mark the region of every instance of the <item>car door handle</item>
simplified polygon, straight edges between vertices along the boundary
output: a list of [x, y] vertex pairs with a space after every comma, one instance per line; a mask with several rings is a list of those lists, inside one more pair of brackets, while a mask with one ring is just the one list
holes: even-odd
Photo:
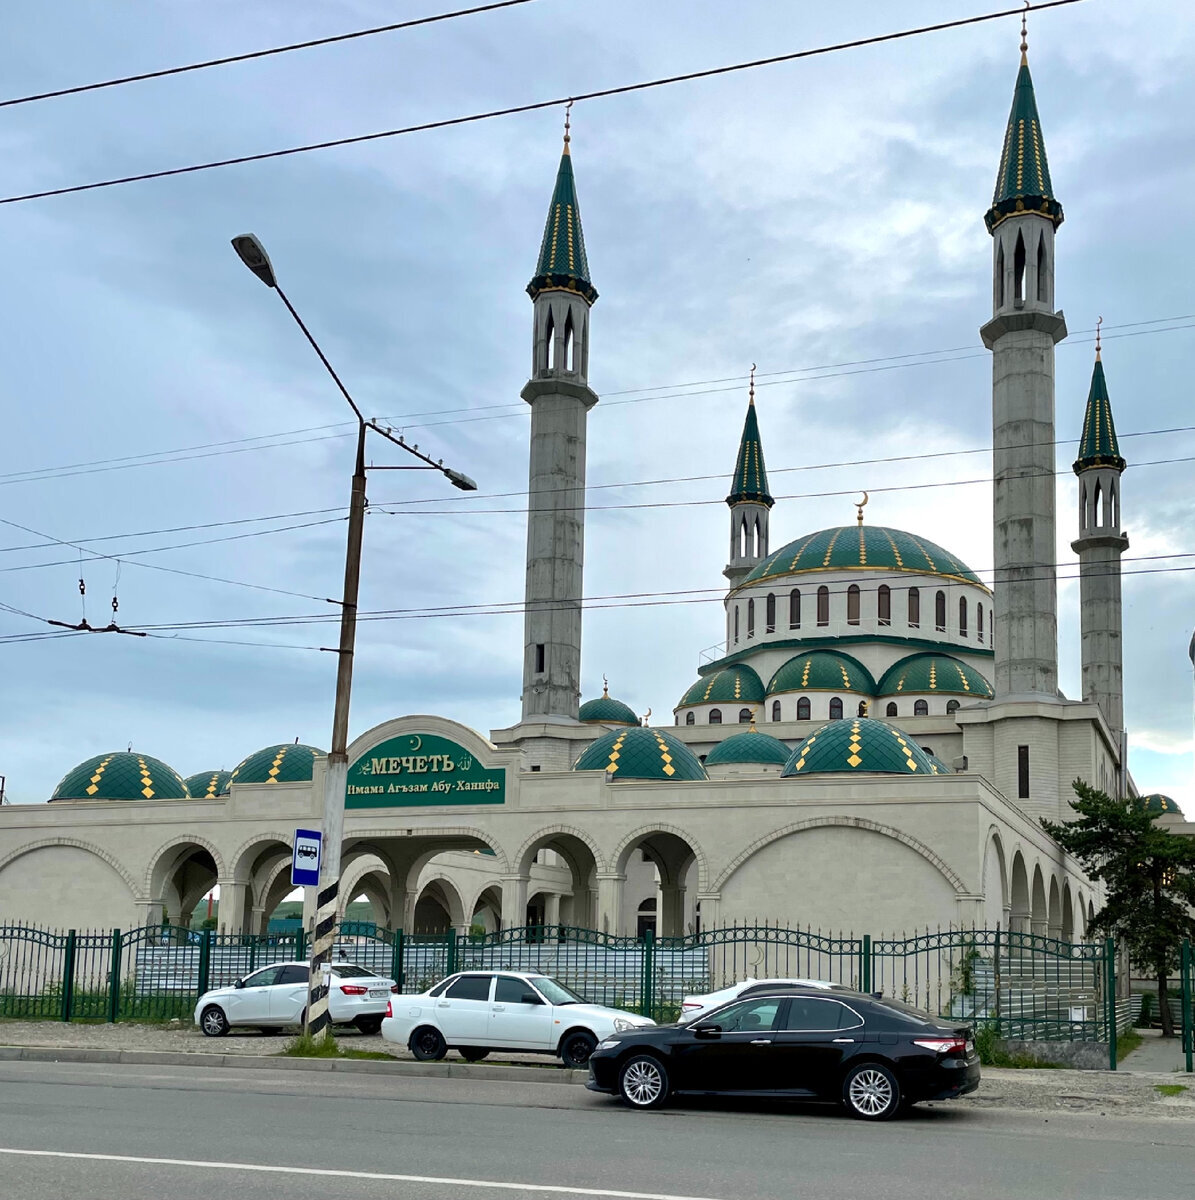
[[446, 1008], [450, 1006], [449, 1002], [445, 1001], [440, 1001], [437, 1007], [442, 1007]]
[[834, 1044], [847, 1043], [854, 1043], [855, 1039], [851, 1038], [837, 1038], [833, 1039]]
[[505, 1005], [495, 1005], [492, 1009], [493, 1012], [505, 1012]]
[[750, 1044], [755, 1045], [767, 1045], [771, 1044], [772, 1039], [752, 1039]]

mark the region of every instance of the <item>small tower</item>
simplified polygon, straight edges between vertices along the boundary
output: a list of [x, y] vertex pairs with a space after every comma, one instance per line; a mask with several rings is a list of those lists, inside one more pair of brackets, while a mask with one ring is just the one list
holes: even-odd
[[993, 317], [979, 332], [993, 356], [993, 409], [995, 688], [997, 699], [1013, 696], [1057, 697], [1057, 627], [1054, 448], [1054, 345], [1067, 336], [1064, 316], [1054, 310], [1054, 235], [1063, 218], [1062, 207], [1054, 197], [1030, 72], [1023, 24], [1020, 65], [994, 195], [984, 220], [994, 242]]
[[1102, 363], [1097, 325], [1096, 355], [1080, 445], [1074, 469], [1079, 481], [1079, 537], [1071, 545], [1080, 558], [1082, 698], [1098, 705], [1115, 736], [1123, 730], [1121, 556], [1130, 543], [1121, 529], [1121, 476], [1126, 464], [1120, 453]]
[[730, 510], [730, 557], [724, 573], [733, 588], [768, 554], [768, 533], [769, 513], [774, 501], [769, 492], [755, 404], [754, 387], [755, 364], [751, 369], [749, 391], [749, 405], [741, 439], [731, 491], [726, 500]]
[[527, 289], [533, 301], [533, 370], [520, 395], [531, 407], [524, 670], [522, 700], [522, 721], [545, 717], [577, 719], [579, 700], [587, 413], [599, 400], [588, 384], [590, 309], [598, 295], [590, 280], [570, 154], [569, 122], [566, 115], [564, 145], [535, 274]]

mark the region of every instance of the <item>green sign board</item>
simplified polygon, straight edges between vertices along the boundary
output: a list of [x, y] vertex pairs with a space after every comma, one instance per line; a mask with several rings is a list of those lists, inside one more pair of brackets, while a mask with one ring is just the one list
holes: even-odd
[[432, 734], [406, 734], [385, 741], [350, 764], [347, 780], [346, 808], [495, 804], [503, 804], [505, 796], [505, 770], [486, 769], [464, 748], [452, 740]]

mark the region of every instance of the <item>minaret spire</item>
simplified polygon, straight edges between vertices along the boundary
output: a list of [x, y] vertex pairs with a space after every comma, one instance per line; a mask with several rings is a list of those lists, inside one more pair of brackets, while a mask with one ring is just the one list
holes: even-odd
[[756, 407], [754, 378], [757, 367], [752, 363], [749, 376], [749, 401], [730, 492], [726, 500], [731, 512], [730, 562], [723, 572], [734, 586], [768, 553], [768, 533], [769, 511], [775, 502], [769, 491]]
[[590, 309], [598, 297], [589, 275], [571, 154], [570, 103], [565, 112], [563, 148], [535, 272], [527, 290], [534, 303], [532, 376], [520, 395], [531, 407], [524, 672], [522, 721], [577, 718], [579, 699], [587, 412], [599, 399], [588, 384]]

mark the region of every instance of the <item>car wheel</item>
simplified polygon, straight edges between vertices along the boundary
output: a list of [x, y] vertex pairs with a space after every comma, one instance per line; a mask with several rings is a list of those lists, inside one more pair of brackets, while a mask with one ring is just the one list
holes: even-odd
[[880, 1120], [889, 1119], [896, 1115], [902, 1104], [901, 1090], [897, 1078], [891, 1070], [882, 1064], [872, 1062], [858, 1065], [848, 1072], [843, 1085], [843, 1101], [850, 1114], [864, 1120]]
[[462, 1048], [458, 1051], [466, 1061], [471, 1063], [480, 1061], [487, 1057], [490, 1052], [489, 1048], [471, 1047]]
[[589, 1058], [598, 1043], [593, 1035], [584, 1031], [577, 1031], [567, 1035], [560, 1045], [559, 1055], [565, 1068], [578, 1069], [585, 1067]]
[[415, 1030], [410, 1038], [409, 1047], [415, 1058], [420, 1061], [438, 1061], [444, 1057], [447, 1051], [447, 1047], [443, 1037], [438, 1030], [428, 1026], [424, 1026]]
[[204, 1009], [200, 1018], [200, 1028], [207, 1037], [223, 1037], [229, 1032], [230, 1024], [224, 1011], [216, 1005], [211, 1005]]
[[381, 1015], [371, 1015], [369, 1016], [362, 1016], [355, 1019], [354, 1025], [362, 1034], [373, 1035], [380, 1032], [383, 1019]]
[[619, 1091], [624, 1101], [633, 1108], [646, 1109], [660, 1107], [667, 1099], [670, 1087], [666, 1069], [660, 1060], [650, 1055], [639, 1055], [628, 1060], [622, 1067], [619, 1074]]

